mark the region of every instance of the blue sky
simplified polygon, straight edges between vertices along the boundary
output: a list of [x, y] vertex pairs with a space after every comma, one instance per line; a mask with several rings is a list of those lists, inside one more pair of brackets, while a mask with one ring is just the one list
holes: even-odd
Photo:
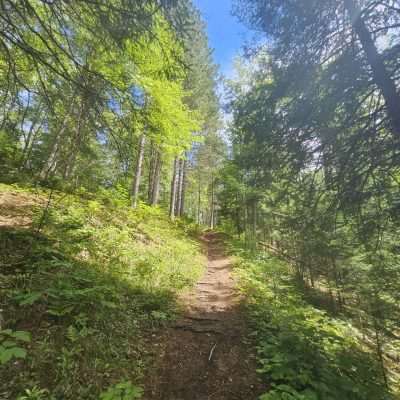
[[207, 25], [207, 29], [209, 38], [210, 45], [214, 50], [214, 58], [216, 63], [220, 65], [220, 71], [225, 75], [230, 76], [232, 73], [232, 61], [235, 55], [239, 53], [241, 48], [249, 34], [249, 32], [244, 25], [240, 24], [235, 17], [231, 15], [232, 0], [194, 0], [195, 5], [199, 8]]

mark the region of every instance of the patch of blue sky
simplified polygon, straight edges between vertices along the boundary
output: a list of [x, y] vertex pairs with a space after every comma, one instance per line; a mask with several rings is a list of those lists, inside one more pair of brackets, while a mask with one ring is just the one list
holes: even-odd
[[195, 4], [202, 14], [207, 26], [207, 31], [210, 45], [214, 50], [213, 54], [215, 62], [220, 66], [220, 72], [227, 77], [232, 77], [234, 70], [233, 60], [240, 53], [243, 46], [253, 33], [238, 21], [237, 17], [232, 15], [232, 0], [194, 0]]

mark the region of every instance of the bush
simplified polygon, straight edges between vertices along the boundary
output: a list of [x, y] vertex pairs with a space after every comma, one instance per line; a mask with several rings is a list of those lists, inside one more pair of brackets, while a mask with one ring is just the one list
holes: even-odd
[[260, 398], [264, 400], [367, 400], [390, 399], [391, 395], [386, 388], [377, 361], [370, 353], [366, 352], [356, 338], [354, 328], [348, 324], [330, 317], [324, 312], [317, 309], [306, 303], [294, 282], [288, 265], [272, 257], [266, 256], [255, 259], [246, 254], [246, 258], [238, 258], [236, 272], [239, 278], [241, 289], [245, 296], [251, 324], [258, 346], [259, 371], [270, 384], [271, 390]]

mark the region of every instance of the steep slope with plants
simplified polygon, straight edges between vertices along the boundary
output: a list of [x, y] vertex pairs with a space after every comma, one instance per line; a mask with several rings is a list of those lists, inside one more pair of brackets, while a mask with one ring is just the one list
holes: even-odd
[[[173, 318], [178, 311], [176, 297], [178, 293], [191, 287], [199, 278], [203, 270], [205, 261], [198, 243], [190, 238], [190, 227], [171, 223], [163, 211], [144, 206], [131, 210], [127, 192], [106, 190], [95, 196], [85, 192], [73, 195], [2, 185], [0, 189], [1, 239], [1, 297], [0, 366], [1, 376], [0, 397], [7, 399], [59, 398], [78, 399], [118, 398], [117, 394], [107, 397], [107, 390], [118, 392], [118, 385], [139, 394], [145, 368], [151, 361], [148, 340], [154, 330]], [[51, 195], [52, 206], [46, 208]]]

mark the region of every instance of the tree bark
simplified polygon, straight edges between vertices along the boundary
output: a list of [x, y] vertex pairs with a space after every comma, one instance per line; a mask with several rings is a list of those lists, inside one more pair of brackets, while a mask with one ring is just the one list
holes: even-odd
[[71, 175], [73, 171], [75, 164], [76, 157], [79, 151], [81, 145], [83, 132], [82, 128], [85, 121], [86, 104], [85, 101], [82, 101], [77, 120], [77, 124], [75, 132], [75, 136], [71, 139], [71, 148], [65, 164], [63, 175], [63, 179], [68, 179]]
[[201, 220], [200, 222], [201, 216], [201, 177], [199, 173], [198, 186], [198, 199], [197, 216], [197, 220], [199, 226], [201, 222]]
[[161, 154], [158, 152], [156, 152], [156, 157], [154, 169], [155, 169], [154, 174], [153, 185], [152, 190], [151, 205], [154, 206], [158, 204], [159, 198], [160, 179], [161, 175], [162, 161]]
[[[24, 133], [24, 144], [20, 160], [19, 170], [21, 171], [25, 169], [30, 157], [35, 140], [36, 135], [41, 128], [44, 122], [39, 122], [41, 115], [41, 102], [39, 102], [37, 106], [37, 110], [33, 118], [32, 118], [30, 127], [26, 136]], [[24, 130], [23, 124], [21, 125], [22, 133]], [[36, 124], [38, 126], [36, 129]]]
[[152, 204], [153, 200], [153, 196], [154, 182], [156, 168], [157, 158], [157, 154], [154, 147], [153, 141], [151, 142], [150, 161], [149, 171], [148, 182], [148, 204]]
[[38, 133], [42, 127], [42, 123], [38, 125], [36, 129], [34, 129], [37, 121], [36, 122], [32, 122], [32, 124], [29, 130], [22, 154], [19, 169], [21, 171], [27, 169], [30, 159], [35, 143], [36, 138]]
[[63, 120], [60, 127], [55, 135], [51, 145], [50, 152], [49, 156], [45, 164], [41, 170], [39, 174], [41, 179], [47, 180], [50, 174], [54, 173], [57, 167], [57, 162], [58, 162], [57, 158], [61, 148], [62, 144], [62, 140], [65, 132], [67, 128], [68, 117], [72, 114], [75, 104], [75, 92], [70, 104], [67, 112], [64, 116]]
[[136, 169], [133, 182], [132, 189], [132, 207], [135, 208], [137, 207], [137, 203], [138, 199], [140, 184], [142, 172], [142, 167], [144, 155], [144, 151], [146, 139], [144, 134], [142, 134], [139, 139], [138, 156], [137, 155]]
[[395, 83], [391, 78], [386, 68], [382, 58], [378, 51], [370, 33], [361, 15], [361, 10], [355, 2], [354, 0], [344, 0], [344, 4], [350, 17], [353, 28], [360, 41], [368, 62], [371, 67], [374, 81], [380, 90], [385, 101], [388, 115], [395, 135], [400, 137], [400, 96], [396, 88]]
[[179, 164], [178, 183], [177, 195], [176, 210], [176, 214], [177, 216], [181, 216], [182, 195], [183, 189], [184, 166], [185, 161], [186, 160], [181, 159], [180, 161], [179, 159]]
[[184, 160], [183, 167], [182, 190], [181, 197], [181, 201], [180, 206], [179, 215], [182, 216], [184, 215], [185, 205], [185, 195], [187, 183], [187, 162], [188, 161]]
[[257, 200], [255, 200], [253, 201], [252, 219], [252, 223], [253, 221], [252, 228], [252, 233], [253, 239], [252, 247], [255, 251], [257, 243], [257, 204], [258, 206]]
[[177, 158], [174, 159], [173, 169], [173, 173], [171, 181], [170, 207], [169, 213], [170, 219], [174, 219], [175, 215], [176, 205], [177, 192], [178, 182], [178, 174], [179, 162]]
[[67, 114], [63, 120], [62, 124], [55, 136], [53, 142], [51, 146], [50, 154], [45, 164], [40, 173], [40, 179], [47, 180], [50, 174], [51, 174], [56, 170], [57, 166], [57, 159], [61, 146], [62, 139], [66, 130], [67, 126]]
[[214, 229], [214, 178], [212, 175], [211, 180], [211, 196], [210, 213], [210, 229]]

